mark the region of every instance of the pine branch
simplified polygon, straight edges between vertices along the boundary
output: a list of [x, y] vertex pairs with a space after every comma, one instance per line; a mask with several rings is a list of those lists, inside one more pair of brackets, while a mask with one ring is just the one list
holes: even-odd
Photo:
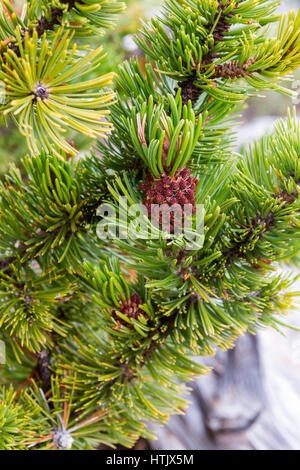
[[[137, 42], [147, 55], [157, 62], [159, 70], [177, 81], [182, 89], [183, 100], [191, 99], [193, 103], [199, 102], [199, 110], [208, 109], [211, 100], [216, 107], [218, 102], [237, 103], [245, 100], [245, 94], [236, 81], [242, 78], [248, 86], [249, 92], [269, 87], [274, 88], [276, 83], [271, 81], [271, 76], [278, 83], [285, 74], [299, 66], [300, 37], [298, 27], [299, 17], [290, 11], [289, 18], [271, 15], [278, 3], [265, 0], [258, 6], [253, 2], [219, 2], [217, 6], [215, 2], [208, 2], [209, 7], [192, 0], [181, 3], [177, 0], [170, 0], [162, 17], [153, 20], [141, 30], [141, 36], [137, 38]], [[265, 33], [261, 27], [278, 21], [278, 36], [265, 43]], [[230, 29], [234, 23], [240, 24], [238, 28]], [[231, 89], [228, 83], [229, 79], [233, 85]], [[232, 63], [228, 63], [228, 58], [233, 59]], [[279, 73], [279, 62], [282, 66]], [[202, 94], [204, 99], [199, 100]]]
[[240, 259], [245, 259], [247, 262], [247, 244], [254, 246], [254, 243], [259, 241], [263, 237], [266, 232], [270, 231], [274, 228], [275, 224], [274, 215], [271, 210], [265, 217], [260, 214], [251, 220], [250, 227], [240, 241], [238, 241], [231, 246], [222, 253], [222, 258], [225, 259], [225, 263], [226, 267], [237, 258]]
[[[234, 2], [228, 1], [225, 5], [223, 0], [218, 0], [218, 8], [212, 23], [205, 26], [209, 35], [212, 30], [213, 41], [213, 45], [205, 54], [202, 58], [200, 66], [200, 71], [204, 69], [209, 65], [218, 57], [218, 54], [214, 52], [218, 42], [222, 42], [224, 39], [224, 35], [231, 29], [232, 24], [226, 20], [234, 17], [234, 11], [240, 2], [232, 1]], [[187, 104], [188, 100], [191, 100], [194, 105], [197, 102], [203, 91], [194, 83], [197, 77], [196, 71], [193, 75], [186, 80], [178, 83], [182, 91], [183, 104]], [[223, 64], [215, 67], [214, 77], [231, 78], [237, 78], [244, 77], [246, 74], [247, 63], [240, 67], [237, 61], [230, 64]], [[227, 12], [226, 11], [230, 5], [234, 8], [231, 11]], [[197, 68], [199, 64], [195, 64], [195, 69]]]
[[[218, 64], [214, 65], [213, 71], [211, 75], [211, 78], [235, 79], [244, 78], [252, 75], [253, 71], [247, 69], [255, 64], [256, 60], [254, 57], [253, 59], [249, 59], [242, 65], [239, 64], [239, 61], [234, 61], [222, 64]], [[181, 89], [181, 94], [184, 104], [187, 104], [190, 99], [194, 106], [203, 92], [201, 88], [195, 84], [197, 78], [197, 73], [195, 72], [190, 78], [184, 81], [177, 83]], [[211, 60], [209, 63], [206, 58], [201, 64], [200, 68], [204, 73], [211, 64]], [[256, 72], [260, 72], [257, 69]]]
[[[212, 24], [208, 24], [207, 27], [208, 32], [212, 31], [213, 36], [215, 44], [224, 40], [224, 35], [229, 31], [231, 27], [231, 23], [227, 21], [227, 20], [235, 16], [235, 11], [238, 7], [241, 1], [235, 1], [233, 2], [229, 0], [225, 5], [223, 0], [218, 0], [218, 5], [216, 14]], [[225, 11], [230, 7], [230, 11]], [[211, 57], [211, 53], [206, 54]]]
[[[13, 39], [7, 43], [7, 47], [13, 51], [19, 58], [21, 54], [20, 50], [24, 48], [25, 34], [27, 34], [31, 38], [35, 30], [40, 38], [46, 31], [53, 31], [55, 26], [60, 25], [64, 14], [64, 10], [56, 7], [51, 7], [49, 11], [49, 15], [44, 15], [36, 21], [36, 25], [33, 27], [28, 27], [24, 29], [20, 30], [21, 43], [16, 42], [16, 39]], [[69, 3], [68, 1], [64, 0], [61, 3]], [[5, 63], [6, 61], [5, 55], [3, 59]], [[50, 14], [50, 19], [47, 18]]]

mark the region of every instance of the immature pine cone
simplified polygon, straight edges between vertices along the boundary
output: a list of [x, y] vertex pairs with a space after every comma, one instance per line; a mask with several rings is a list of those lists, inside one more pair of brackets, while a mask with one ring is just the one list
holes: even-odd
[[[164, 174], [157, 178], [151, 175], [148, 175], [145, 182], [140, 185], [140, 190], [146, 193], [143, 203], [147, 210], [149, 219], [151, 219], [154, 224], [162, 228], [162, 213], [159, 209], [158, 205], [166, 204], [170, 207], [176, 204], [182, 207], [182, 216], [184, 216], [184, 205], [191, 204], [193, 215], [196, 211], [195, 191], [198, 181], [196, 178], [192, 177], [189, 169], [185, 168], [186, 169], [179, 169], [174, 176]], [[174, 233], [174, 219], [175, 213], [171, 212], [170, 215], [170, 233]]]
[[[129, 300], [127, 300], [124, 302], [120, 301], [120, 306], [119, 311], [121, 312], [129, 318], [138, 319], [139, 316], [142, 315], [146, 318], [147, 318], [147, 316], [143, 310], [139, 308], [141, 307], [139, 306], [143, 304], [143, 301], [139, 298], [137, 294], [132, 294]], [[127, 322], [119, 317], [115, 311], [114, 310], [113, 315], [114, 319], [118, 321], [120, 323], [126, 326], [131, 326]]]

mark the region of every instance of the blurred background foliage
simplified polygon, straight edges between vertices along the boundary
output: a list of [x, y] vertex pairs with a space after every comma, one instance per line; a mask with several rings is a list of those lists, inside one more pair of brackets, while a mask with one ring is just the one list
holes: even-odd
[[[115, 29], [110, 31], [100, 40], [107, 55], [105, 63], [101, 67], [101, 73], [116, 71], [119, 63], [133, 55], [141, 55], [133, 40], [133, 35], [138, 29], [143, 19], [148, 18], [156, 12], [161, 4], [160, 0], [125, 0], [128, 9], [120, 18]], [[243, 113], [241, 121], [241, 132], [240, 143], [250, 140], [263, 132], [279, 117], [285, 117], [287, 108], [296, 105], [300, 114], [300, 72], [298, 72], [288, 86], [298, 92], [298, 99], [293, 103], [291, 98], [271, 92], [266, 95], [265, 100], [261, 97], [253, 98]], [[11, 123], [7, 128], [4, 123], [0, 121], [0, 177], [6, 173], [11, 162], [18, 164], [19, 160], [27, 154], [26, 142], [15, 127]], [[93, 143], [87, 137], [71, 135], [70, 138], [82, 152], [87, 151]], [[283, 0], [281, 4], [281, 10], [300, 6], [300, 0]], [[21, 10], [25, 0], [11, 0]]]

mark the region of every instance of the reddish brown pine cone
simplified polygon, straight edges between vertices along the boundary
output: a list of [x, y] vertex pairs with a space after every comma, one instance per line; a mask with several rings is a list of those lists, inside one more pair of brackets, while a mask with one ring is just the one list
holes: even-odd
[[[147, 209], [149, 219], [151, 219], [153, 223], [161, 228], [165, 229], [167, 227], [163, 227], [162, 212], [157, 205], [167, 204], [170, 207], [176, 204], [182, 208], [181, 213], [184, 218], [184, 205], [191, 205], [193, 215], [196, 211], [196, 205], [195, 192], [198, 181], [196, 178], [192, 177], [189, 169], [185, 168], [177, 171], [174, 176], [164, 174], [157, 178], [151, 175], [147, 175], [145, 182], [140, 185], [140, 190], [146, 193], [143, 202], [143, 203]], [[170, 233], [174, 233], [174, 219], [176, 216], [176, 211], [170, 213]]]
[[[128, 300], [124, 302], [120, 301], [120, 306], [119, 311], [121, 312], [129, 318], [138, 319], [139, 315], [143, 315], [146, 319], [147, 317], [146, 313], [139, 307], [143, 304], [143, 301], [139, 298], [137, 294], [132, 294], [129, 300]], [[119, 317], [115, 311], [114, 310], [112, 316], [113, 314], [114, 319], [118, 321], [119, 323], [128, 327], [130, 327], [130, 324], [126, 322], [126, 321]]]

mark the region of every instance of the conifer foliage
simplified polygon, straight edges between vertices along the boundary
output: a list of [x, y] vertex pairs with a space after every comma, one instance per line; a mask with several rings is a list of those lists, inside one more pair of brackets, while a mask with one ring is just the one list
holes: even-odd
[[[292, 291], [293, 277], [277, 269], [288, 259], [296, 260], [300, 249], [300, 127], [292, 110], [285, 122], [278, 122], [273, 134], [254, 143], [240, 155], [234, 152], [233, 120], [247, 98], [267, 89], [289, 94], [283, 83], [300, 64], [300, 14], [277, 15], [278, 2], [270, 0], [166, 0], [160, 16], [143, 25], [135, 40], [146, 56], [146, 65], [135, 58], [120, 65], [113, 85], [113, 73], [102, 73], [104, 55], [100, 46], [103, 29], [110, 27], [124, 5], [110, 0], [31, 0], [19, 14], [8, 0], [1, 0], [0, 23], [0, 78], [5, 84], [6, 96], [0, 110], [7, 120], [13, 120], [29, 144], [21, 169], [13, 167], [0, 185], [0, 339], [6, 348], [6, 364], [0, 367], [0, 449], [93, 449], [102, 444], [132, 446], [139, 437], [153, 438], [147, 422], [165, 423], [171, 414], [184, 413], [186, 382], [210, 371], [191, 357], [213, 355], [216, 348], [230, 349], [239, 336], [265, 326], [281, 327], [280, 316], [295, 306], [297, 294]], [[176, 212], [167, 231], [160, 213], [152, 214], [155, 203], [180, 208], [190, 221], [188, 234], [177, 234], [174, 223]], [[70, 143], [70, 131], [100, 139], [88, 155], [77, 158], [79, 149]], [[138, 214], [129, 208], [136, 204], [145, 209]], [[96, 208], [104, 202], [108, 217]], [[191, 248], [189, 235], [197, 236]], [[98, 236], [104, 229], [108, 238]]]

